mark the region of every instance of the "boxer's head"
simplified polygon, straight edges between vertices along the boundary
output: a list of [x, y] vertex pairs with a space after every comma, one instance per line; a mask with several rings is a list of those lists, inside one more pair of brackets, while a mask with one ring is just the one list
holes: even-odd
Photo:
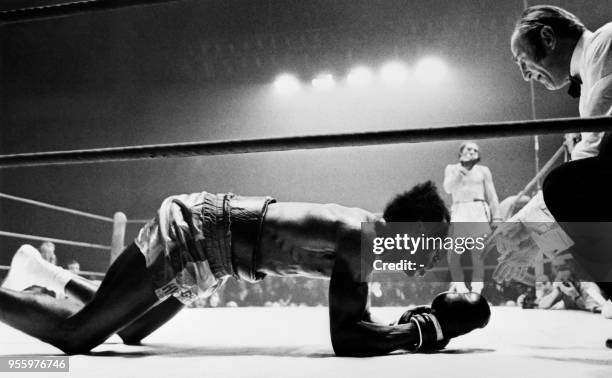
[[439, 195], [435, 185], [431, 180], [423, 183], [416, 185], [409, 190], [398, 195], [387, 204], [383, 213], [383, 217], [386, 222], [450, 222], [450, 214], [443, 200]]
[[[443, 200], [439, 195], [435, 185], [431, 180], [413, 187], [408, 191], [398, 195], [388, 203], [383, 213], [383, 217], [387, 227], [384, 233], [395, 234], [394, 223], [408, 223], [411, 230], [407, 230], [405, 225], [400, 226], [401, 232], [410, 234], [416, 237], [422, 236], [427, 237], [446, 237], [450, 220], [450, 214]], [[418, 266], [422, 265], [427, 269], [431, 268], [439, 259], [439, 251], [431, 249], [426, 251], [418, 251], [411, 256], [411, 260]], [[405, 272], [411, 276], [416, 272]], [[424, 275], [424, 269], [420, 272]]]
[[570, 67], [571, 58], [575, 47], [582, 34], [586, 29], [580, 20], [574, 15], [561, 8], [553, 6], [541, 5], [527, 8], [523, 12], [514, 29], [511, 39], [511, 49], [514, 60], [520, 68], [523, 78], [527, 81], [534, 80], [539, 82], [550, 90], [559, 89], [569, 83]]
[[470, 141], [464, 142], [460, 145], [459, 152], [459, 161], [463, 163], [470, 163], [475, 164], [481, 161], [481, 157], [479, 147], [476, 143]]

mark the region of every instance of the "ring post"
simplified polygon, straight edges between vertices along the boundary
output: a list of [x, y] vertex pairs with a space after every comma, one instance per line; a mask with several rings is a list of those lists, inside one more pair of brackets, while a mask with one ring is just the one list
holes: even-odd
[[124, 248], [125, 233], [127, 221], [126, 215], [122, 212], [116, 212], [113, 217], [113, 230], [111, 244], [110, 264], [112, 264], [116, 258], [120, 255]]

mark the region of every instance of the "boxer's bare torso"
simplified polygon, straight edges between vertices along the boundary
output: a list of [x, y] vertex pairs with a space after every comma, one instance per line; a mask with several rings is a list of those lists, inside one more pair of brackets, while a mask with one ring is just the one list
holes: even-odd
[[485, 197], [485, 176], [487, 168], [478, 164], [473, 166], [471, 169], [467, 169], [459, 164], [454, 164], [447, 167], [447, 171], [453, 172], [451, 174], [461, 177], [461, 181], [455, 186], [451, 192], [453, 203], [460, 202], [470, 202], [479, 199], [483, 200]]
[[350, 208], [334, 204], [294, 203], [285, 202], [270, 204], [265, 216], [259, 249], [260, 253], [257, 270], [268, 275], [283, 276], [295, 275], [330, 279], [338, 254], [351, 255], [356, 267], [360, 266], [359, 261], [361, 234], [361, 222], [368, 222], [381, 221], [380, 217], [359, 208]]

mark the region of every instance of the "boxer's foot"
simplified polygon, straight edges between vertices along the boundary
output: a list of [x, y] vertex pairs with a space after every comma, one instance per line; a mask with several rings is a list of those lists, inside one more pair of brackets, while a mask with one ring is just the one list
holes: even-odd
[[33, 286], [36, 282], [35, 277], [32, 272], [37, 270], [33, 268], [37, 265], [37, 258], [42, 258], [38, 250], [30, 245], [23, 245], [17, 250], [12, 259], [10, 269], [1, 287], [17, 291], [22, 291], [28, 287]]
[[18, 250], [13, 257], [8, 275], [2, 285], [3, 288], [20, 291], [33, 286], [39, 286], [57, 293], [63, 293], [65, 286], [73, 276], [73, 274], [44, 260], [37, 249], [30, 245], [23, 245]]

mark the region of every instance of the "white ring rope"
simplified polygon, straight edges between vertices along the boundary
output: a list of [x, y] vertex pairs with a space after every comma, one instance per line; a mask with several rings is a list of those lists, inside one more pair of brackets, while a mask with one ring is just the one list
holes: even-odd
[[102, 216], [65, 207], [54, 205], [43, 202], [15, 196], [3, 193], [0, 193], [0, 197], [3, 198], [34, 205], [55, 210], [72, 214], [100, 220], [112, 223], [113, 219], [109, 217]]
[[[78, 273], [78, 275], [86, 275], [100, 277], [104, 277], [105, 275], [105, 273], [89, 271], [85, 271], [81, 270]], [[10, 271], [10, 266], [6, 265], [0, 265], [0, 270]]]
[[54, 238], [44, 237], [25, 234], [9, 232], [5, 231], [0, 231], [0, 236], [32, 240], [43, 241], [50, 241], [54, 243], [59, 244], [74, 246], [96, 249], [107, 250], [111, 250], [110, 246], [101, 245], [97, 244], [81, 242], [67, 240]]

